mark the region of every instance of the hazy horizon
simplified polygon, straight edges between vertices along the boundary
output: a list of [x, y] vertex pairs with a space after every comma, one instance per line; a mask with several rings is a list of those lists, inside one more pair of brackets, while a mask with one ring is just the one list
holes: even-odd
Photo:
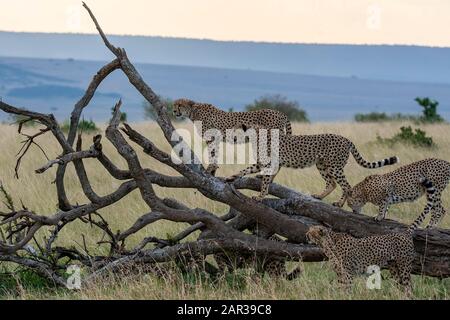
[[[450, 47], [450, 39], [448, 32], [450, 25], [450, 2], [445, 0], [430, 0], [426, 2], [418, 0], [337, 0], [333, 1], [319, 0], [312, 1], [302, 0], [247, 0], [243, 2], [236, 0], [169, 0], [165, 1], [149, 0], [138, 0], [128, 1], [126, 6], [119, 0], [86, 1], [96, 15], [106, 34], [155, 36], [194, 39], [205, 39], [221, 41], [244, 41], [280, 43], [335, 44], [358, 44], [413, 45], [437, 47]], [[91, 34], [95, 33], [95, 28], [78, 0], [65, 0], [56, 2], [51, 0], [17, 1], [0, 0], [3, 9], [0, 13], [0, 30], [26, 32], [72, 33]]]
[[[337, 43], [329, 42], [331, 43], [309, 42], [288, 42], [266, 41], [244, 40], [221, 40], [209, 38], [184, 37], [178, 36], [149, 35], [141, 34], [118, 34], [110, 33], [107, 37], [138, 37], [159, 38], [163, 39], [186, 40], [190, 40], [207, 41], [223, 43], [245, 43], [266, 44], [303, 45], [314, 45], [333, 46], [337, 45], [344, 46], [370, 46], [377, 47], [381, 46], [404, 47], [413, 47], [436, 48], [450, 48], [450, 44], [441, 46], [442, 45], [404, 44], [398, 44], [378, 43], [374, 44], [368, 43]], [[18, 31], [4, 30], [0, 29], [0, 33], [34, 34], [63, 35], [78, 35], [82, 36], [85, 35], [98, 37], [98, 32], [62, 32], [54, 31], [56, 32], [26, 31]]]

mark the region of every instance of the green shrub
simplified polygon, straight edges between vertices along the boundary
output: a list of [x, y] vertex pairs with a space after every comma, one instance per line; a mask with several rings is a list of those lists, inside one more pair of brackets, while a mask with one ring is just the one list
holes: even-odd
[[355, 114], [354, 119], [357, 122], [372, 122], [385, 121], [389, 120], [389, 116], [385, 113], [372, 112], [367, 114], [359, 113]]
[[401, 143], [409, 144], [420, 147], [434, 147], [435, 145], [432, 138], [427, 136], [425, 131], [418, 129], [413, 130], [410, 125], [407, 127], [401, 127], [400, 132], [395, 135], [391, 138], [384, 139], [378, 136], [377, 137], [378, 142], [390, 144]]
[[422, 98], [418, 97], [414, 100], [423, 108], [422, 113], [422, 117], [421, 115], [420, 120], [423, 122], [432, 123], [443, 122], [444, 120], [437, 112], [437, 108], [439, 104], [439, 102], [435, 100], [429, 99], [428, 97]]
[[[99, 130], [95, 123], [92, 119], [88, 121], [84, 119], [82, 119], [79, 123], [78, 127], [78, 131], [81, 132], [86, 133], [90, 133], [99, 131]], [[66, 133], [69, 131], [70, 127], [70, 122], [69, 120], [65, 120], [61, 126], [61, 130]]]
[[[179, 119], [173, 115], [173, 100], [169, 98], [159, 96], [159, 98], [163, 104], [165, 104], [167, 108], [167, 112], [169, 117], [172, 121], [177, 121], [181, 119]], [[144, 112], [144, 116], [146, 119], [155, 120], [156, 118], [156, 112], [154, 108], [148, 101], [144, 101], [143, 106]]]
[[22, 267], [17, 268], [13, 273], [6, 269], [1, 270], [0, 275], [0, 295], [3, 294], [16, 291], [19, 283], [26, 290], [36, 291], [54, 288], [54, 284], [51, 283], [48, 279], [43, 277], [37, 273], [33, 270]]
[[300, 108], [298, 101], [290, 101], [286, 97], [279, 95], [266, 95], [257, 99], [251, 104], [247, 105], [245, 108], [246, 111], [254, 111], [264, 109], [271, 109], [279, 111], [287, 115], [290, 121], [309, 122], [309, 120], [306, 111]]
[[438, 114], [437, 109], [439, 102], [431, 99], [427, 97], [423, 98], [418, 97], [414, 99], [423, 109], [421, 115], [406, 115], [399, 113], [389, 115], [385, 113], [373, 112], [365, 114], [359, 113], [354, 116], [354, 120], [357, 122], [373, 122], [396, 121], [413, 121], [418, 124], [421, 123], [437, 123], [442, 122], [445, 120]]

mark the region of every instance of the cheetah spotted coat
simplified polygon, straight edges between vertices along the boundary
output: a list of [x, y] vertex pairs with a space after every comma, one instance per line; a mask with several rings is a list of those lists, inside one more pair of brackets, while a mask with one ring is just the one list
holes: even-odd
[[[212, 138], [208, 137], [205, 133], [212, 128], [220, 131], [224, 142], [227, 136], [227, 130], [232, 130], [242, 123], [250, 128], [253, 124], [257, 124], [265, 128], [272, 129], [277, 129], [289, 135], [292, 133], [291, 125], [287, 117], [284, 113], [275, 110], [267, 109], [245, 112], [225, 112], [210, 104], [202, 103], [198, 103], [188, 99], [179, 99], [174, 101], [173, 108], [174, 115], [178, 117], [188, 117], [192, 122], [201, 121], [202, 129], [196, 128], [197, 131], [206, 142], [208, 147], [209, 163], [207, 171], [214, 175], [218, 167], [217, 162], [217, 156], [215, 152], [216, 147]], [[229, 142], [237, 142], [234, 140]]]
[[450, 177], [450, 163], [444, 160], [431, 158], [423, 160], [406, 165], [386, 174], [369, 176], [359, 183], [350, 191], [348, 199], [348, 204], [356, 213], [360, 213], [363, 206], [369, 202], [379, 206], [379, 212], [375, 220], [380, 221], [386, 217], [389, 205], [402, 202], [411, 202], [416, 200], [424, 194], [427, 196], [427, 204], [424, 210], [413, 224], [416, 227], [421, 224], [430, 211], [432, 214], [428, 227], [435, 227], [442, 219], [446, 212], [442, 205], [441, 196], [443, 191], [449, 183]]
[[[347, 193], [352, 189], [344, 174], [344, 168], [348, 161], [350, 153], [360, 165], [368, 169], [376, 168], [397, 163], [397, 157], [391, 157], [380, 161], [372, 162], [368, 162], [361, 156], [353, 143], [346, 138], [339, 135], [333, 134], [299, 135], [286, 135], [279, 132], [279, 140], [278, 157], [279, 167], [306, 168], [315, 165], [326, 183], [325, 189], [321, 194], [312, 196], [322, 200], [336, 188], [337, 184], [343, 189], [343, 194], [340, 200], [334, 204], [341, 207], [345, 202]], [[272, 163], [263, 165], [258, 157], [255, 164], [228, 178], [227, 181], [232, 181], [248, 174], [260, 172], [265, 168], [270, 167]], [[263, 174], [262, 180], [261, 193], [256, 199], [261, 201], [268, 193], [268, 188], [278, 171], [267, 174]], [[261, 134], [264, 134], [261, 127], [254, 125], [258, 141], [263, 139]], [[267, 142], [267, 150], [270, 150], [271, 142], [271, 134], [268, 134]], [[246, 132], [250, 129], [242, 125], [242, 129]]]
[[409, 292], [411, 289], [411, 274], [415, 253], [411, 232], [385, 234], [360, 238], [356, 238], [347, 234], [334, 232], [330, 229], [320, 226], [312, 226], [307, 233], [307, 237], [309, 241], [319, 246], [328, 258], [333, 268], [337, 275], [340, 283], [349, 286], [352, 282], [354, 276], [366, 273], [369, 266], [377, 266], [381, 268], [388, 268], [392, 276]]

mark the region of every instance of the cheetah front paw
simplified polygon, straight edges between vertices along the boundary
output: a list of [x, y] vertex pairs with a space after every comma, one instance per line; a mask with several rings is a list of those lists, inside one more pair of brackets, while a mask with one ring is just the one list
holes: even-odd
[[233, 182], [239, 177], [235, 176], [231, 176], [229, 177], [228, 177], [224, 180], [227, 182]]
[[322, 200], [322, 198], [320, 194], [312, 194], [311, 197], [319, 200]]
[[383, 216], [375, 216], [374, 219], [376, 222], [379, 222], [385, 219], [384, 218]]

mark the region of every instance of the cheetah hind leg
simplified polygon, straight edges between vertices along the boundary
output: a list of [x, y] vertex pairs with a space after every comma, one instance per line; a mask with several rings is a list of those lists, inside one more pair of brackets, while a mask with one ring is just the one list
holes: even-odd
[[389, 271], [391, 275], [392, 278], [396, 281], [400, 283], [400, 279], [398, 267], [396, 262], [390, 262], [388, 266], [389, 267]]
[[332, 192], [334, 191], [336, 187], [336, 183], [333, 178], [328, 172], [326, 168], [326, 167], [321, 164], [317, 164], [316, 166], [324, 180], [325, 180], [326, 184], [325, 190], [320, 194], [313, 194], [312, 197], [321, 200], [327, 196]]
[[440, 194], [435, 194], [435, 199], [437, 203], [433, 208], [432, 211], [431, 218], [427, 227], [427, 229], [433, 228], [437, 227], [442, 220], [446, 213], [446, 211], [442, 204], [441, 198]]
[[446, 214], [446, 209], [441, 205], [440, 209], [440, 213], [438, 217], [437, 218], [437, 224], [435, 225], [439, 225], [442, 220]]
[[340, 168], [336, 170], [331, 170], [331, 175], [336, 182], [337, 180], [337, 182], [342, 189], [343, 193], [339, 201], [333, 203], [333, 206], [339, 207], [343, 206], [351, 189], [351, 187], [346, 178], [344, 174], [344, 172], [342, 168]]
[[397, 266], [398, 270], [398, 274], [399, 284], [404, 288], [405, 292], [405, 293], [408, 297], [412, 295], [411, 273], [412, 269], [412, 261], [408, 261], [410, 262], [398, 262]]

